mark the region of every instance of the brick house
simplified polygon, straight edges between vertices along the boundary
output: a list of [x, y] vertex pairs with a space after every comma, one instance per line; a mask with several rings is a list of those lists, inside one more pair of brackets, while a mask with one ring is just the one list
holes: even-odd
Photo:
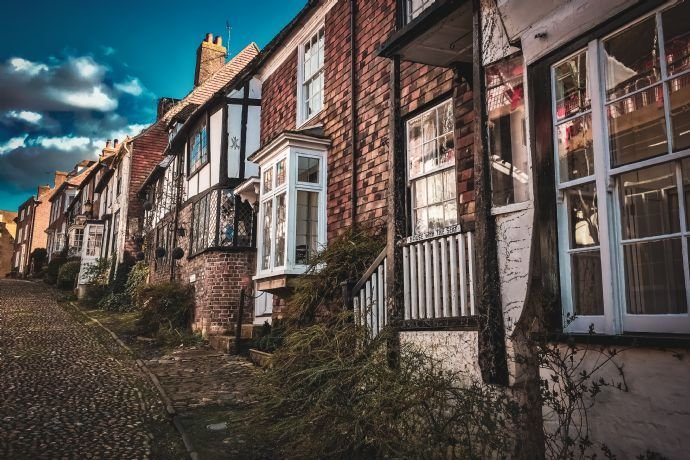
[[[237, 320], [243, 278], [249, 279], [255, 264], [253, 236], [254, 217], [251, 205], [235, 199], [233, 189], [247, 176], [256, 175], [259, 170], [245, 159], [258, 145], [260, 94], [251, 78], [239, 78], [245, 67], [259, 52], [253, 42], [225, 63], [226, 51], [219, 36], [215, 39], [209, 34], [198, 48], [195, 87], [178, 105], [180, 109], [166, 118], [169, 143], [159, 164], [151, 170], [140, 188], [140, 196], [146, 210], [144, 227], [151, 282], [177, 280], [194, 285], [196, 304], [193, 327], [205, 335], [227, 332]], [[247, 307], [244, 322], [251, 322], [251, 309]]]
[[310, 254], [347, 226], [385, 224], [388, 247], [353, 288], [349, 301], [375, 335], [384, 326], [395, 328], [399, 341], [420, 344], [437, 354], [451, 367], [465, 370], [483, 382], [520, 389], [525, 376], [515, 357], [534, 327], [561, 340], [620, 347], [635, 346], [615, 359], [628, 373], [629, 393], [611, 396], [588, 415], [589, 430], [621, 456], [631, 457], [652, 449], [680, 459], [689, 446], [683, 432], [690, 410], [683, 386], [690, 375], [689, 365], [672, 357], [686, 354], [690, 329], [690, 270], [688, 222], [689, 161], [687, 88], [690, 11], [686, 2], [577, 2], [361, 1], [311, 1], [251, 68], [261, 83], [261, 148], [248, 158], [260, 165], [260, 178], [241, 187], [258, 188], [257, 265], [255, 279], [259, 290], [276, 294], [273, 315], [279, 317], [295, 278], [304, 271]]
[[50, 208], [49, 224], [46, 230], [47, 236], [47, 251], [49, 260], [59, 254], [78, 256], [76, 248], [80, 248], [83, 234], [78, 232], [67, 211], [78, 192], [80, 186], [84, 180], [95, 167], [96, 162], [92, 160], [82, 160], [68, 173], [56, 172], [55, 177], [56, 185], [49, 198]]
[[19, 206], [15, 220], [16, 226], [16, 234], [12, 270], [20, 276], [26, 276], [33, 272], [31, 256], [34, 250], [40, 248], [45, 249], [47, 245], [47, 236], [44, 232], [48, 225], [50, 205], [48, 199], [52, 190], [49, 186], [39, 186], [36, 195], [31, 197]]
[[8, 211], [0, 210], [0, 278], [9, 275], [12, 271], [13, 267], [13, 263], [15, 259], [14, 254], [14, 243], [16, 235], [16, 221], [17, 213]]

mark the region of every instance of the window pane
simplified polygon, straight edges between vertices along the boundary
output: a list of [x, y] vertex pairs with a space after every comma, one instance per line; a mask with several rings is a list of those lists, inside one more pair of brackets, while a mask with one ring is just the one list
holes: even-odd
[[624, 239], [632, 239], [680, 232], [678, 201], [674, 163], [668, 163], [620, 175], [621, 188], [621, 225]]
[[428, 232], [429, 228], [427, 216], [427, 208], [425, 207], [415, 211], [414, 215], [415, 221], [414, 230], [413, 234], [420, 234]]
[[570, 243], [570, 248], [579, 248], [589, 246], [597, 246], [600, 244], [599, 239], [599, 231], [597, 199], [595, 185], [591, 183], [565, 190], [568, 209], [569, 221]]
[[298, 264], [305, 264], [309, 263], [310, 258], [314, 255], [317, 249], [318, 235], [318, 200], [319, 194], [315, 192], [311, 192], [297, 191], [297, 198], [296, 237], [296, 245], [295, 262]]
[[619, 166], [661, 155], [668, 151], [662, 86], [658, 85], [607, 106], [611, 160], [613, 166]]
[[455, 200], [456, 196], [456, 182], [455, 169], [451, 168], [443, 172], [444, 188], [444, 195], [443, 193], [444, 200]]
[[304, 157], [300, 156], [298, 159], [298, 181], [301, 182], [315, 183], [319, 183], [319, 169], [320, 160], [316, 158]]
[[273, 186], [273, 168], [269, 168], [264, 171], [263, 180], [263, 191], [264, 193], [269, 192], [272, 190]]
[[589, 109], [591, 105], [587, 77], [587, 52], [583, 51], [557, 66], [554, 70], [554, 74], [556, 95], [556, 119], [560, 120]]
[[604, 58], [606, 70], [606, 92], [608, 100], [618, 98], [654, 83], [660, 80], [659, 52], [657, 44], [656, 28], [654, 15], [643, 21], [622, 31], [604, 42]]
[[594, 156], [592, 138], [592, 130], [591, 115], [587, 114], [564, 123], [557, 127], [559, 169], [561, 182], [589, 176], [594, 174]]
[[443, 184], [443, 173], [437, 173], [432, 175], [428, 176], [427, 181], [427, 191], [428, 200], [429, 204], [433, 204], [441, 202], [444, 198]]
[[433, 205], [428, 207], [428, 225], [430, 231], [443, 229], [445, 227], [444, 208], [442, 204], [437, 205]]
[[668, 82], [670, 101], [670, 107], [672, 124], [673, 142], [673, 150], [677, 151], [690, 148], [690, 74], [687, 74]]
[[272, 199], [263, 203], [263, 237], [262, 260], [262, 269], [266, 270], [270, 268], [271, 245], [273, 212]]
[[285, 183], [285, 160], [280, 160], [276, 165], [276, 187], [278, 187]]
[[452, 100], [449, 100], [441, 105], [438, 109], [439, 131], [439, 135], [446, 134], [452, 134], [454, 130], [454, 122], [453, 113]]
[[522, 56], [517, 57], [487, 68], [487, 100], [490, 159], [491, 157], [492, 202], [494, 207], [528, 200], [528, 176], [526, 134], [524, 111], [524, 97], [522, 79]]
[[682, 247], [680, 237], [666, 240], [628, 244], [624, 245], [624, 256], [627, 305], [627, 313], [632, 314], [678, 314], [687, 312], [686, 293], [684, 279]]
[[413, 178], [424, 172], [423, 171], [423, 165], [421, 155], [422, 138], [421, 117], [408, 122], [408, 138], [407, 142], [408, 154], [410, 165], [410, 174]]
[[688, 27], [688, 18], [690, 18], [690, 2], [684, 1], [662, 13], [662, 17], [665, 49], [668, 70], [669, 74], [675, 74], [690, 68], [690, 30]]
[[603, 290], [601, 267], [600, 252], [596, 250], [576, 253], [571, 255], [572, 287], [572, 297], [574, 313], [576, 316], [581, 315], [604, 315]]
[[686, 229], [690, 232], [690, 157], [682, 162], [683, 180], [683, 186], [685, 201]]
[[457, 214], [457, 203], [455, 199], [444, 202], [444, 215], [445, 217], [444, 228], [451, 226], [456, 225], [458, 221]]
[[274, 264], [276, 267], [285, 265], [286, 222], [286, 194], [284, 193], [276, 197], [276, 229], [275, 260]]
[[414, 203], [414, 207], [417, 208], [423, 207], [427, 205], [427, 183], [426, 178], [420, 178], [422, 179], [415, 180], [412, 185], [413, 186], [415, 202]]

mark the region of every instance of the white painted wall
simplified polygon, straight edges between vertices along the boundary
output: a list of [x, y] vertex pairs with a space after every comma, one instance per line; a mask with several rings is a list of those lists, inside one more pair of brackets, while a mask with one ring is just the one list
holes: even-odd
[[242, 105], [236, 104], [228, 104], [228, 142], [227, 146], [228, 170], [228, 177], [233, 178], [240, 178], [240, 158], [242, 107]]
[[210, 117], [210, 144], [209, 142], [210, 155], [209, 172], [210, 176], [209, 178], [211, 186], [219, 184], [219, 178], [220, 168], [222, 139], [225, 132], [223, 125], [223, 112], [222, 108], [212, 113]]

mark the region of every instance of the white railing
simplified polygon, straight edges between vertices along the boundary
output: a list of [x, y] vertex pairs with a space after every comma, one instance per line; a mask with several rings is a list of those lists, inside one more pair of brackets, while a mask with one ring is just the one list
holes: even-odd
[[406, 241], [403, 245], [404, 309], [404, 320], [451, 318], [475, 315], [474, 275], [474, 247], [473, 232], [446, 234], [419, 241]]
[[388, 322], [388, 318], [386, 288], [386, 271], [387, 265], [385, 248], [364, 275], [354, 287], [352, 291], [354, 311], [355, 319], [359, 325], [366, 326], [370, 333], [372, 338], [377, 336]]

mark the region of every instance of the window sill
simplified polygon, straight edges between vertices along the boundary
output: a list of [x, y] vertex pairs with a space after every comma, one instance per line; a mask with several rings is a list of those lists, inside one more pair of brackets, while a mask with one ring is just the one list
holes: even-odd
[[527, 210], [532, 208], [532, 203], [531, 199], [523, 202], [514, 203], [507, 205], [492, 207], [491, 210], [491, 215], [495, 216], [500, 215], [521, 211]]
[[[302, 121], [298, 119], [296, 122], [296, 130], [301, 130], [305, 128], [308, 123], [314, 120], [321, 114], [324, 112], [324, 106], [320, 111], [313, 114], [308, 118]], [[318, 124], [313, 127], [321, 126], [320, 125], [322, 124]]]
[[690, 334], [670, 334], [648, 333], [626, 333], [618, 335], [590, 334], [586, 333], [556, 333], [550, 338], [552, 342], [565, 343], [576, 343], [609, 346], [619, 346], [643, 348], [675, 348], [690, 349]]

